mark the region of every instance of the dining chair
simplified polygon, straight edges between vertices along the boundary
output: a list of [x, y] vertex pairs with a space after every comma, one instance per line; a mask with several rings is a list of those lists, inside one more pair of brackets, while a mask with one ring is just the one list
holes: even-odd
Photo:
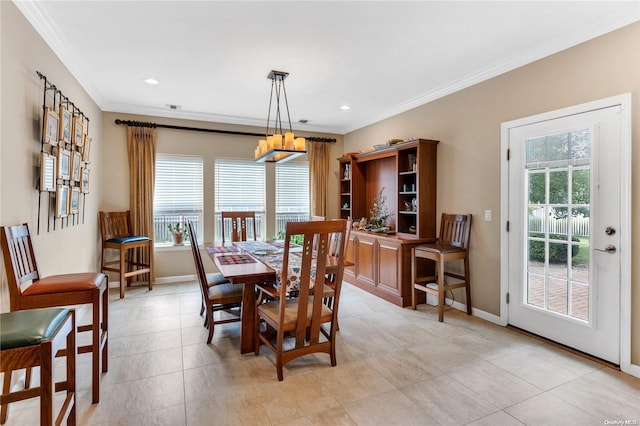
[[[40, 403], [40, 425], [76, 425], [76, 348], [75, 313], [74, 309], [58, 308], [42, 308], [0, 313], [0, 372], [4, 373], [4, 382], [0, 402], [0, 425], [7, 421], [9, 403], [37, 397]], [[34, 367], [40, 367], [40, 386], [31, 387], [30, 380], [26, 379], [24, 389], [11, 391], [11, 372], [22, 369], [28, 370]], [[59, 349], [66, 360], [66, 376], [64, 381], [56, 379], [60, 373], [55, 371], [57, 365], [55, 359]], [[54, 393], [61, 390], [67, 391], [57, 413], [53, 410], [59, 405], [54, 403]]]
[[228, 231], [227, 222], [229, 221], [231, 229], [230, 233], [231, 237], [231, 242], [243, 241], [247, 241], [248, 237], [248, 229], [252, 231], [253, 240], [256, 240], [256, 223], [255, 212], [224, 211], [221, 212], [222, 222], [222, 243], [224, 244], [226, 240]]
[[197, 275], [206, 311], [205, 324], [209, 331], [207, 344], [211, 343], [214, 331], [215, 324], [220, 324], [240, 321], [239, 311], [237, 317], [219, 320], [214, 320], [214, 312], [221, 310], [228, 310], [231, 308], [240, 308], [242, 299], [243, 286], [229, 283], [228, 281], [212, 285], [207, 279], [198, 244], [196, 235], [193, 224], [189, 221], [187, 225], [188, 232]]
[[[330, 255], [335, 257], [341, 247], [343, 248], [343, 252], [344, 262], [347, 262], [348, 245], [352, 226], [353, 220], [350, 218], [346, 220], [344, 236], [338, 233], [331, 234], [330, 245]], [[336, 286], [336, 278], [337, 274], [333, 273], [326, 276], [325, 285], [334, 290]], [[325, 303], [331, 308], [333, 304], [333, 297], [325, 297]], [[336, 318], [336, 329], [339, 330], [339, 322]], [[344, 244], [342, 244], [342, 238], [344, 238]]]
[[[125, 296], [125, 281], [128, 288], [131, 284], [131, 277], [148, 274], [148, 287], [151, 291], [153, 287], [153, 240], [146, 236], [134, 235], [132, 229], [130, 211], [108, 212], [100, 211], [99, 213], [102, 242], [101, 262], [101, 272], [115, 272], [119, 273], [120, 299]], [[119, 255], [117, 260], [107, 261], [106, 251], [110, 249], [116, 249]]]
[[[469, 254], [468, 248], [469, 244], [472, 215], [442, 214], [439, 237], [436, 243], [418, 245], [412, 249], [412, 308], [416, 310], [417, 298], [417, 291], [421, 291], [438, 297], [438, 309], [439, 323], [444, 321], [445, 291], [465, 286], [466, 292], [466, 306], [468, 315], [472, 314], [470, 283]], [[418, 263], [422, 258], [436, 262], [436, 275], [419, 276], [419, 270]], [[445, 263], [457, 260], [463, 260], [464, 275], [456, 273], [445, 271]], [[448, 283], [445, 277], [455, 278], [455, 283]], [[436, 282], [436, 287], [428, 284]]]
[[[330, 355], [331, 365], [336, 366], [336, 351], [335, 340], [337, 315], [344, 267], [344, 244], [345, 220], [328, 221], [289, 222], [286, 229], [282, 267], [279, 278], [280, 284], [277, 289], [277, 294], [273, 294], [273, 288], [265, 286], [257, 286], [262, 291], [271, 292], [277, 299], [257, 304], [257, 318], [255, 355], [259, 355], [261, 343], [270, 348], [275, 354], [278, 381], [283, 381], [283, 366], [296, 358], [313, 353], [326, 353]], [[291, 255], [300, 257], [300, 270], [290, 270], [289, 265], [291, 235], [303, 235], [302, 251]], [[336, 268], [335, 289], [330, 289], [325, 285], [326, 269], [329, 259]], [[335, 258], [330, 256], [330, 238], [333, 233], [341, 234], [341, 243]], [[298, 278], [297, 295], [290, 298], [288, 284], [293, 275]], [[323, 297], [333, 296], [332, 308], [323, 303]], [[261, 331], [260, 320], [264, 320], [265, 328]], [[314, 254], [314, 238], [318, 244]], [[295, 341], [285, 345], [285, 339]]]
[[71, 273], [41, 277], [38, 268], [27, 223], [19, 226], [0, 227], [0, 237], [9, 290], [10, 304], [10, 312], [29, 309], [90, 304], [92, 308], [92, 320], [90, 324], [77, 326], [77, 333], [92, 332], [91, 344], [77, 346], [77, 354], [92, 353], [92, 403], [98, 403], [100, 398], [100, 373], [108, 370], [108, 277], [102, 273]]

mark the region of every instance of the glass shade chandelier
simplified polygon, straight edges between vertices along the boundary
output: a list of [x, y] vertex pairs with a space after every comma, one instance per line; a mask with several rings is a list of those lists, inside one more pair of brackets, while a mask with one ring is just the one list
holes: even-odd
[[[290, 73], [272, 70], [267, 77], [272, 83], [265, 138], [259, 140], [257, 148], [255, 150], [255, 162], [286, 162], [306, 153], [306, 142], [304, 137], [295, 137], [292, 129], [284, 81]], [[280, 108], [280, 101], [283, 96], [289, 125], [288, 132], [283, 133], [282, 122], [282, 116]], [[270, 131], [271, 113], [275, 95], [275, 117], [272, 131]]]

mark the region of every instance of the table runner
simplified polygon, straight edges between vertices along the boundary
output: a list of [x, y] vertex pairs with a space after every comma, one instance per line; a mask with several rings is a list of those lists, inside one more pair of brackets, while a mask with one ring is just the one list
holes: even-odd
[[[238, 246], [243, 250], [249, 252], [253, 256], [276, 272], [276, 287], [280, 286], [282, 279], [282, 273], [284, 248], [284, 241], [278, 241], [264, 242], [262, 241], [245, 241], [233, 243]], [[289, 257], [287, 280], [287, 291], [298, 290], [300, 283], [299, 278], [301, 270], [302, 259], [299, 253], [292, 253], [290, 250]], [[312, 262], [311, 275], [311, 287], [313, 287], [316, 272], [316, 267], [315, 262]], [[298, 250], [302, 247], [292, 243], [289, 247]]]

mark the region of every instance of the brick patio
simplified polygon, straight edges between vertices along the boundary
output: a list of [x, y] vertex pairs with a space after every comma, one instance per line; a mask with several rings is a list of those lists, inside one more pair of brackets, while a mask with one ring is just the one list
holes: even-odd
[[[585, 321], [589, 319], [589, 293], [588, 266], [573, 266], [572, 272], [571, 293], [571, 299], [569, 302], [567, 279], [567, 265], [561, 264], [549, 264], [548, 293], [548, 310], [571, 316]], [[541, 262], [529, 261], [529, 274], [528, 303], [532, 305], [544, 308], [544, 264]]]

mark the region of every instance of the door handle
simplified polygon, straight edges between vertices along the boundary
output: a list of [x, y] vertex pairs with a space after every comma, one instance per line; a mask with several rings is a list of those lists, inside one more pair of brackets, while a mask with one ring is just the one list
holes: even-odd
[[596, 251], [608, 253], [612, 254], [616, 252], [616, 247], [612, 245], [608, 245], [603, 249], [599, 249], [595, 248], [594, 250]]

